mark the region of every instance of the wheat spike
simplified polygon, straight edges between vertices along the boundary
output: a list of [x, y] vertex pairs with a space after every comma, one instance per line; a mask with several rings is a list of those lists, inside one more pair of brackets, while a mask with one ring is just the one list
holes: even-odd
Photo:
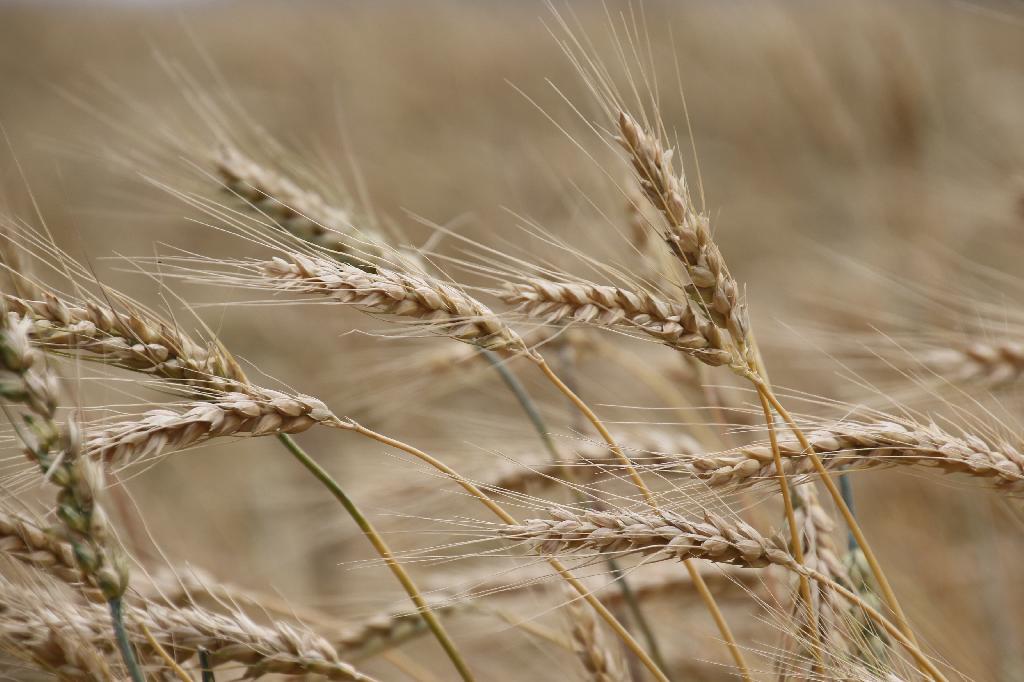
[[338, 419], [322, 402], [309, 396], [291, 395], [265, 389], [244, 393], [227, 393], [212, 400], [192, 403], [183, 410], [161, 409], [149, 411], [139, 418], [93, 428], [87, 436], [85, 450], [91, 457], [109, 462], [124, 463], [184, 449], [217, 437], [230, 436], [255, 436], [302, 432], [316, 424], [338, 423]]
[[718, 329], [704, 319], [703, 315], [687, 302], [671, 302], [659, 299], [646, 292], [635, 292], [613, 286], [557, 282], [550, 280], [531, 278], [522, 283], [507, 284], [502, 297], [506, 303], [516, 307], [517, 312], [550, 324], [576, 321], [601, 326], [635, 329], [712, 366], [734, 363], [735, 355]]
[[29, 300], [7, 295], [5, 299], [10, 309], [31, 322], [29, 333], [33, 341], [48, 352], [73, 353], [121, 368], [147, 373], [185, 385], [197, 391], [225, 391], [236, 390], [247, 383], [243, 372], [234, 359], [218, 344], [200, 345], [175, 327], [139, 307], [126, 305], [120, 310], [104, 303], [92, 301], [77, 304], [51, 291], [43, 291], [41, 300]]
[[769, 539], [742, 521], [731, 523], [712, 513], [706, 513], [704, 521], [692, 521], [669, 511], [649, 513], [588, 511], [578, 514], [562, 509], [551, 509], [552, 518], [528, 520], [521, 524], [502, 527], [497, 531], [503, 537], [528, 542], [544, 555], [586, 550], [622, 554], [654, 554], [678, 560], [696, 558], [754, 568], [772, 565], [793, 566], [793, 561], [783, 539]]
[[[986, 480], [999, 488], [1014, 491], [1024, 489], [1024, 456], [1007, 443], [996, 449], [974, 435], [953, 436], [934, 425], [904, 424], [893, 422], [862, 424], [844, 422], [823, 427], [809, 433], [807, 438], [817, 454], [823, 455], [826, 466], [836, 469], [851, 466], [875, 466], [895, 464], [923, 465], [949, 473], [966, 474]], [[743, 485], [775, 478], [775, 469], [770, 445], [742, 446], [721, 455], [683, 457], [679, 464], [712, 486]], [[779, 445], [787, 475], [812, 474], [815, 470], [797, 441], [781, 441]]]
[[226, 189], [272, 219], [285, 230], [308, 242], [340, 254], [352, 255], [357, 249], [360, 256], [384, 256], [384, 242], [381, 236], [365, 229], [357, 230], [353, 227], [353, 220], [348, 211], [330, 204], [318, 193], [302, 188], [290, 179], [271, 169], [259, 164], [234, 147], [223, 144], [214, 159], [215, 168]]
[[[318, 675], [328, 679], [356, 682], [373, 681], [342, 660], [337, 650], [324, 638], [284, 623], [277, 623], [267, 626], [257, 624], [241, 614], [224, 615], [195, 608], [166, 608], [151, 604], [143, 608], [131, 607], [126, 610], [126, 619], [134, 645], [144, 652], [150, 650], [138, 624], [144, 624], [165, 649], [179, 661], [188, 661], [201, 647], [210, 652], [213, 667], [233, 663], [246, 665], [246, 677], [255, 678], [270, 674], [291, 675]], [[111, 654], [110, 634], [102, 627], [105, 611], [98, 605], [63, 602], [52, 605], [38, 595], [10, 584], [0, 583], [0, 640], [31, 653], [33, 657], [50, 669], [61, 670], [73, 663], [94, 660], [80, 653], [91, 651]], [[108, 676], [96, 678], [85, 675], [71, 679], [112, 679]]]
[[571, 632], [575, 652], [586, 673], [586, 679], [592, 682], [628, 682], [632, 679], [621, 657], [621, 651], [606, 639], [591, 609], [583, 608], [578, 601], [570, 601], [569, 616], [571, 620]]
[[648, 200], [664, 215], [668, 227], [665, 238], [672, 251], [684, 266], [690, 279], [695, 296], [707, 310], [715, 324], [728, 330], [737, 345], [743, 347], [748, 346], [749, 324], [746, 308], [740, 299], [740, 287], [730, 274], [718, 247], [711, 234], [707, 216], [698, 212], [693, 204], [683, 174], [676, 175], [672, 163], [672, 150], [666, 150], [656, 136], [647, 131], [629, 114], [620, 111], [618, 119], [619, 134], [616, 139], [629, 155], [637, 178]]
[[277, 257], [261, 265], [264, 282], [272, 288], [288, 292], [326, 296], [339, 303], [350, 304], [369, 312], [417, 319], [444, 335], [488, 348], [525, 348], [523, 341], [504, 325], [496, 314], [460, 289], [429, 277], [383, 269], [367, 272], [354, 266], [318, 257], [290, 254], [287, 259]]

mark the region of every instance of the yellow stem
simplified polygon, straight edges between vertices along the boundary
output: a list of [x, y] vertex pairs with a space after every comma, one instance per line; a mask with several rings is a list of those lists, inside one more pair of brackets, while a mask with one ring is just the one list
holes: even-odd
[[139, 624], [144, 636], [149, 644], [157, 653], [174, 673], [182, 682], [193, 682], [191, 678], [158, 642], [144, 622], [139, 621]]
[[[759, 387], [759, 396], [764, 415], [774, 462], [779, 481], [787, 521], [789, 528], [792, 551], [797, 563], [802, 567], [805, 563], [802, 538], [796, 523], [795, 513], [792, 501], [791, 493], [783, 466], [781, 454], [778, 443], [774, 420], [769, 403]], [[820, 644], [816, 617], [811, 596], [809, 580], [804, 574], [799, 575], [801, 597], [804, 601], [807, 612], [808, 624], [813, 642], [813, 652], [816, 660], [821, 664]]]
[[803, 449], [804, 454], [809, 457], [813, 465], [826, 487], [836, 506], [840, 511], [851, 533], [864, 554], [866, 560], [882, 592], [883, 597], [895, 616], [901, 632], [916, 646], [917, 640], [889, 582], [884, 574], [859, 525], [824, 465], [802, 431], [774, 394], [759, 377], [752, 376], [751, 379], [778, 414], [785, 421]]

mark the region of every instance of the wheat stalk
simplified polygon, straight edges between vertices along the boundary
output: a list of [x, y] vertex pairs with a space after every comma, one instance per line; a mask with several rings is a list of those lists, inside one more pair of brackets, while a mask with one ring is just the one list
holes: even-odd
[[372, 313], [414, 318], [434, 329], [437, 333], [487, 348], [525, 348], [523, 341], [504, 325], [495, 313], [460, 289], [429, 277], [383, 269], [367, 272], [354, 266], [314, 256], [289, 254], [287, 259], [277, 257], [260, 265], [262, 283], [269, 288], [287, 292], [325, 296], [337, 302], [352, 305]]
[[[130, 607], [125, 611], [133, 644], [142, 651], [150, 650], [140, 628], [143, 624], [177, 661], [188, 661], [202, 648], [209, 652], [214, 667], [231, 663], [245, 665], [247, 677], [254, 678], [270, 674], [293, 675], [314, 674], [328, 679], [358, 682], [373, 682], [343, 660], [336, 649], [323, 637], [287, 624], [259, 625], [241, 614], [224, 615], [195, 608], [166, 608], [150, 604], [144, 608]], [[23, 648], [48, 667], [58, 671], [77, 661], [91, 661], [96, 657], [81, 652], [110, 652], [110, 646], [97, 624], [102, 621], [102, 606], [67, 602], [51, 605], [35, 594], [9, 584], [0, 583], [0, 637], [11, 645]]]
[[27, 331], [34, 342], [47, 351], [62, 353], [73, 353], [124, 369], [142, 372], [185, 385], [196, 391], [231, 391], [247, 384], [244, 374], [234, 359], [218, 344], [201, 345], [173, 325], [140, 308], [126, 303], [120, 310], [108, 304], [95, 301], [76, 303], [51, 291], [41, 291], [42, 300], [29, 300], [10, 295], [4, 296], [9, 309], [32, 322]]
[[[865, 467], [895, 464], [923, 465], [949, 473], [966, 474], [986, 480], [999, 488], [1014, 492], [1024, 489], [1024, 455], [1007, 443], [996, 449], [976, 436], [968, 434], [958, 437], [946, 432], [935, 425], [903, 424], [892, 422], [865, 424], [844, 422], [821, 427], [806, 435], [812, 452], [823, 456], [824, 463], [833, 470], [853, 465]], [[688, 455], [681, 458], [678, 464], [712, 486], [747, 485], [777, 477], [771, 447], [761, 444], [740, 447], [720, 455]], [[778, 443], [783, 459], [783, 468], [787, 475], [807, 475], [816, 471], [803, 444], [797, 441], [783, 441]]]
[[716, 325], [728, 331], [739, 348], [749, 345], [749, 322], [745, 305], [741, 302], [739, 286], [730, 274], [718, 247], [711, 234], [707, 216], [697, 211], [693, 204], [683, 174], [676, 175], [672, 163], [672, 150], [666, 150], [656, 136], [643, 129], [637, 121], [626, 112], [620, 111], [618, 118], [619, 135], [615, 139], [628, 154], [641, 187], [649, 200], [664, 216], [668, 227], [664, 236], [673, 253], [683, 265], [689, 277], [693, 292]]
[[575, 321], [599, 326], [635, 329], [712, 366], [735, 363], [735, 354], [717, 328], [687, 302], [664, 301], [646, 292], [636, 292], [612, 286], [580, 283], [566, 283], [530, 277], [526, 282], [507, 284], [501, 298], [508, 304], [516, 307], [517, 312], [550, 324], [562, 324]]
[[267, 389], [251, 390], [246, 393], [227, 393], [209, 401], [195, 402], [180, 410], [164, 409], [151, 410], [138, 418], [96, 427], [89, 432], [84, 450], [91, 457], [109, 462], [124, 463], [188, 448], [217, 437], [232, 436], [258, 436], [297, 433], [304, 431], [316, 424], [333, 424], [339, 420], [321, 401], [308, 396], [287, 394]]
[[318, 193], [301, 187], [289, 178], [267, 167], [260, 165], [233, 146], [222, 145], [213, 159], [215, 168], [226, 189], [243, 200], [249, 205], [272, 219], [285, 230], [308, 242], [341, 254], [352, 255], [357, 249], [360, 257], [365, 255], [381, 257], [384, 253], [384, 240], [378, 235], [364, 229], [358, 230], [353, 227], [353, 220], [348, 211], [330, 204]]

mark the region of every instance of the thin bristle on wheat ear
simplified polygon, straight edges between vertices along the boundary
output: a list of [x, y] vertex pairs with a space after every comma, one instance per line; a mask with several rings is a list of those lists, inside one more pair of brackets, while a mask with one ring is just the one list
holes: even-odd
[[100, 362], [125, 369], [144, 372], [203, 391], [230, 391], [246, 384], [245, 375], [232, 356], [216, 343], [201, 345], [172, 325], [138, 308], [127, 306], [120, 310], [106, 304], [92, 301], [76, 304], [52, 292], [42, 292], [42, 300], [33, 301], [7, 295], [5, 299], [9, 308], [20, 316], [31, 321], [29, 332], [34, 343], [49, 352], [78, 354]]
[[[133, 643], [141, 652], [150, 652], [149, 659], [156, 660], [139, 626], [143, 624], [177, 661], [188, 661], [201, 647], [209, 652], [213, 667], [235, 662], [246, 666], [246, 678], [254, 678], [269, 674], [296, 675], [314, 674], [334, 680], [373, 682], [341, 659], [337, 650], [322, 637], [286, 624], [259, 625], [239, 613], [229, 616], [194, 608], [164, 608], [153, 604], [143, 608], [133, 607], [126, 609], [126, 620]], [[112, 642], [104, 626], [105, 611], [102, 606], [69, 602], [50, 605], [36, 594], [9, 584], [0, 584], [0, 640], [26, 652], [42, 665], [71, 679], [113, 679], [109, 676], [94, 678], [80, 665], [96, 661], [95, 653], [112, 656]]]
[[259, 392], [229, 393], [212, 400], [192, 403], [182, 410], [162, 409], [149, 411], [139, 418], [99, 427], [89, 431], [84, 451], [91, 457], [114, 463], [124, 463], [184, 449], [217, 437], [232, 436], [258, 436], [302, 432], [316, 424], [335, 424], [339, 420], [322, 402], [309, 396], [291, 395], [260, 388]]
[[586, 679], [592, 682], [629, 682], [631, 677], [621, 655], [621, 649], [608, 642], [591, 610], [582, 606], [577, 600], [570, 603], [569, 613], [572, 623], [571, 632], [575, 652], [586, 673]]
[[[988, 481], [998, 488], [1014, 492], [1024, 491], [1024, 455], [1007, 443], [996, 449], [974, 435], [954, 436], [934, 425], [902, 424], [894, 422], [881, 422], [873, 424], [841, 423], [819, 428], [807, 434], [810, 444], [829, 469], [907, 464], [927, 466], [948, 473], [964, 474]], [[775, 467], [770, 445], [742, 446], [720, 455], [681, 457], [687, 469], [712, 486], [743, 485], [776, 479]], [[815, 469], [798, 441], [780, 441], [779, 446], [786, 475], [813, 474]]]
[[735, 362], [735, 354], [717, 327], [710, 323], [687, 301], [665, 301], [645, 292], [635, 292], [612, 286], [577, 283], [567, 283], [531, 278], [522, 283], [508, 284], [502, 296], [504, 302], [515, 307], [518, 313], [552, 324], [576, 321], [600, 326], [636, 329], [713, 367]]
[[509, 329], [494, 312], [460, 289], [429, 277], [383, 269], [367, 272], [354, 266], [327, 259], [290, 253], [287, 260], [277, 257], [260, 265], [265, 284], [271, 288], [289, 292], [328, 297], [340, 303], [352, 305], [369, 312], [417, 319], [433, 328], [437, 333], [488, 348], [526, 349], [522, 340]]
[[361, 255], [383, 256], [383, 239], [375, 233], [354, 228], [352, 216], [346, 210], [330, 204], [318, 193], [302, 188], [292, 180], [273, 170], [259, 164], [232, 146], [222, 145], [214, 159], [214, 164], [226, 190], [238, 196], [251, 206], [271, 218], [282, 228], [306, 241], [338, 253], [350, 255], [356, 249]]
[[589, 511], [578, 514], [562, 509], [551, 509], [551, 519], [530, 519], [519, 525], [510, 525], [497, 529], [498, 535], [511, 539], [529, 542], [540, 554], [547, 555], [588, 550], [618, 554], [638, 553], [680, 560], [695, 558], [753, 568], [772, 565], [793, 566], [794, 561], [782, 539], [765, 537], [752, 527], [741, 521], [731, 523], [713, 513], [706, 513], [704, 521], [693, 521], [668, 511], [638, 513]]
[[636, 176], [647, 198], [665, 217], [667, 228], [665, 238], [674, 254], [683, 265], [692, 283], [693, 292], [705, 307], [716, 325], [728, 330], [736, 344], [741, 347], [748, 346], [749, 324], [746, 308], [740, 299], [740, 287], [730, 274], [717, 245], [711, 235], [707, 217], [695, 209], [683, 175], [676, 175], [672, 163], [672, 150], [666, 150], [656, 136], [647, 131], [629, 114], [620, 111], [618, 119], [619, 136], [615, 139], [629, 155]]

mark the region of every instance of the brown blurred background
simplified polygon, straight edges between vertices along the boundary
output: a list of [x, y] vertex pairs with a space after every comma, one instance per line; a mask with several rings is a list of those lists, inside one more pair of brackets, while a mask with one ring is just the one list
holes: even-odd
[[[112, 254], [151, 255], [157, 242], [204, 253], [258, 253], [253, 246], [188, 221], [197, 211], [145, 182], [144, 173], [185, 191], [202, 191], [201, 169], [216, 140], [190, 100], [197, 92], [237, 103], [244, 138], [260, 125], [304, 178], [338, 202], [348, 198], [417, 245], [433, 233], [415, 217], [450, 226], [490, 244], [519, 240], [517, 226], [529, 218], [597, 258], [615, 258], [622, 247], [607, 227], [624, 209], [609, 185], [628, 172], [612, 163], [611, 179], [548, 119], [549, 115], [603, 162], [613, 158], [563, 101], [563, 95], [593, 119], [597, 109], [556, 41], [563, 37], [543, 2], [375, 2], [0, 3], [0, 120], [9, 141], [0, 161], [4, 210], [36, 224], [31, 195], [62, 246], [94, 265], [104, 280], [149, 303], [157, 303], [158, 285], [103, 258]], [[903, 279], [956, 285], [957, 259], [935, 257], [942, 250], [1017, 276], [1024, 217], [1024, 16], [1018, 3], [649, 2], [641, 4], [575, 2], [562, 8], [615, 73], [618, 62], [609, 32], [639, 20], [661, 92], [660, 112], [669, 128], [687, 141], [681, 83], [715, 232], [737, 278], [746, 283], [755, 321], [779, 383], [828, 395], [843, 391], [830, 364], [795, 341], [790, 326], [865, 317], [898, 299], [885, 284], [838, 265], [840, 255]], [[129, 483], [146, 523], [169, 557], [214, 570], [220, 577], [357, 619], [401, 600], [396, 590], [363, 541], [334, 507], [271, 443], [243, 440], [175, 456]], [[279, 384], [323, 398], [334, 408], [481, 471], [498, 451], [513, 456], [536, 447], [524, 421], [493, 379], [442, 392], [431, 379], [404, 374], [405, 358], [435, 349], [439, 341], [382, 341], [344, 333], [375, 326], [364, 318], [323, 309], [213, 309], [199, 311], [229, 347]], [[926, 640], [974, 680], [1024, 679], [1011, 652], [1020, 639], [1024, 601], [1017, 530], [985, 489], [886, 471], [858, 477], [865, 525]], [[339, 434], [312, 432], [301, 439], [348, 484], [400, 547], [423, 547], [444, 537], [411, 538], [453, 500], [429, 474], [380, 448]], [[543, 648], [490, 621], [454, 629], [479, 645], [470, 657], [480, 668], [514, 654], [490, 679], [556, 679], [577, 674], [568, 661], [535, 654]], [[656, 405], [624, 376], [595, 369], [582, 384], [595, 403]], [[696, 609], [681, 637], [680, 651], [720, 660], [711, 627]], [[85, 385], [82, 390], [98, 403], [124, 402], [120, 387]], [[172, 283], [188, 301], [224, 300], [231, 295]], [[446, 670], [430, 641], [410, 645], [436, 670]], [[469, 562], [414, 569], [424, 577], [467, 569]], [[657, 421], [659, 414], [606, 410], [614, 419]], [[156, 565], [160, 560], [144, 538], [135, 551]], [[825, 314], [805, 306], [808, 294], [824, 303]], [[681, 155], [694, 177], [693, 154], [685, 143]], [[541, 384], [530, 384], [542, 399], [557, 402]]]

